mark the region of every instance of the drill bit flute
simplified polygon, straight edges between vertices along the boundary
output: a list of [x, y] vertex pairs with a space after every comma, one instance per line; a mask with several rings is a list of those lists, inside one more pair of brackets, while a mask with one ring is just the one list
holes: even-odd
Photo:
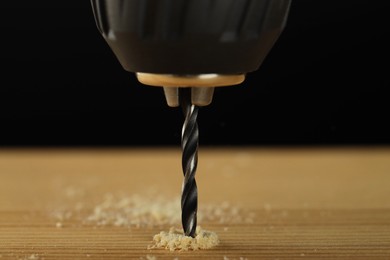
[[185, 118], [182, 130], [182, 167], [184, 178], [182, 189], [181, 205], [182, 213], [182, 224], [185, 235], [193, 237], [194, 238], [197, 224], [197, 212], [198, 196], [197, 187], [195, 179], [196, 169], [197, 171], [198, 155], [198, 144], [199, 136], [197, 120], [198, 111], [198, 107], [191, 103], [191, 88], [181, 88], [179, 91], [179, 98]]

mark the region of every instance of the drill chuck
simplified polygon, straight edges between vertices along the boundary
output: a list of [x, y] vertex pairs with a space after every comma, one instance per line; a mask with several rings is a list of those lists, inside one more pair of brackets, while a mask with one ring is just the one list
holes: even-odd
[[[243, 82], [247, 73], [257, 70], [285, 27], [291, 0], [91, 0], [97, 27], [125, 70], [137, 73], [137, 77], [140, 82], [147, 85], [170, 87], [207, 87], [237, 85]], [[175, 106], [179, 103], [177, 99], [172, 101], [171, 105]], [[200, 106], [208, 103], [200, 98]]]
[[244, 74], [258, 69], [261, 63], [279, 36], [285, 25], [291, 0], [127, 0], [91, 0], [97, 26], [104, 38], [118, 58], [125, 70], [132, 72], [139, 72], [157, 74], [191, 75], [208, 74]]

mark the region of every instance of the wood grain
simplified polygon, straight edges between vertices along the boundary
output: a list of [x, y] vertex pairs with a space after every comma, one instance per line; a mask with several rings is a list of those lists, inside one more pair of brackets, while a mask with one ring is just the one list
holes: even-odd
[[[0, 259], [154, 259], [277, 259], [390, 259], [390, 148], [274, 148], [238, 148], [201, 148], [199, 152], [199, 166], [197, 174], [200, 206], [212, 203], [216, 205], [226, 201], [241, 208], [245, 212], [255, 213], [252, 221], [221, 222], [217, 219], [198, 223], [204, 228], [217, 232], [222, 243], [215, 249], [191, 252], [171, 252], [164, 250], [147, 250], [155, 233], [169, 229], [170, 225], [140, 228], [108, 225], [100, 226], [82, 221], [107, 193], [141, 194], [151, 188], [167, 197], [180, 195], [182, 177], [180, 161], [180, 150], [174, 149], [6, 149], [0, 150]], [[53, 214], [59, 210], [73, 213], [61, 220]], [[76, 213], [77, 203], [82, 203], [83, 207]]]

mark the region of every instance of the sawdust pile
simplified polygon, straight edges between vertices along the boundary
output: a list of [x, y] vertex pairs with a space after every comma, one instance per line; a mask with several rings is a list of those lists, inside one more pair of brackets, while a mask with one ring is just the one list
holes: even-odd
[[183, 235], [182, 230], [172, 228], [167, 232], [163, 231], [153, 237], [154, 245], [150, 246], [149, 249], [160, 248], [167, 249], [171, 251], [177, 251], [175, 250], [183, 251], [194, 250], [209, 249], [214, 247], [219, 244], [219, 239], [216, 233], [209, 231], [204, 230], [198, 226], [196, 231], [196, 235], [194, 238], [187, 236]]

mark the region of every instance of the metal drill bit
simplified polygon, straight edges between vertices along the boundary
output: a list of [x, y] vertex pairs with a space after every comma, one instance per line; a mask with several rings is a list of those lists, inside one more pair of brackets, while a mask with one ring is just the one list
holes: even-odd
[[181, 205], [182, 213], [182, 224], [185, 235], [195, 237], [195, 233], [197, 224], [197, 214], [198, 194], [195, 176], [197, 168], [198, 156], [198, 141], [199, 137], [197, 119], [198, 111], [198, 107], [191, 103], [191, 88], [181, 88], [179, 91], [179, 97], [185, 118], [182, 130], [182, 167], [184, 178], [182, 189]]

